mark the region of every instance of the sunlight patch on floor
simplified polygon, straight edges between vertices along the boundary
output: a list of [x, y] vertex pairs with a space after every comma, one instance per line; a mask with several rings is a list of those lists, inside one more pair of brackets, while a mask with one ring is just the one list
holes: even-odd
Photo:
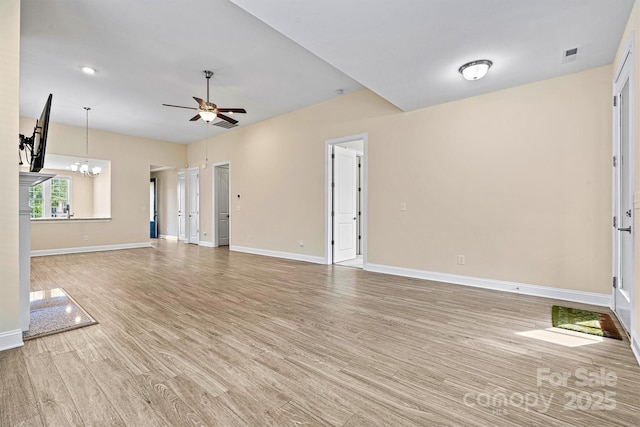
[[550, 328], [514, 333], [517, 335], [540, 340], [568, 347], [578, 347], [598, 343], [603, 341], [603, 337], [596, 336], [558, 328], [552, 328]]

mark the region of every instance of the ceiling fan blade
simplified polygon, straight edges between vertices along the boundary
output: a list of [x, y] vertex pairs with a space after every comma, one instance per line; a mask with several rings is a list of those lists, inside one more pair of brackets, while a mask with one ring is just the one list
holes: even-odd
[[246, 113], [246, 110], [243, 108], [226, 108], [218, 107], [218, 111], [225, 113]]
[[237, 124], [238, 122], [238, 121], [227, 116], [223, 114], [219, 113], [218, 112], [217, 117], [222, 119], [232, 124]]
[[207, 109], [207, 104], [200, 98], [194, 97], [192, 98], [197, 101], [200, 107], [200, 109], [205, 110]]
[[180, 108], [195, 110], [198, 110], [198, 108], [190, 107], [181, 106], [168, 104], [163, 104], [161, 105], [166, 106]]
[[195, 115], [192, 119], [191, 117], [190, 121], [196, 121], [200, 119], [200, 114]]

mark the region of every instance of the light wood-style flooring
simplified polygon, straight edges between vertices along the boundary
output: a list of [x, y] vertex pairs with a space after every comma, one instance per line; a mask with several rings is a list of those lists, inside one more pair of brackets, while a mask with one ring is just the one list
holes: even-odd
[[62, 287], [101, 324], [29, 341], [21, 348], [0, 352], [0, 426], [71, 426], [75, 425], [174, 426], [625, 426], [640, 426], [640, 370], [626, 340], [598, 339], [549, 331], [551, 306], [559, 301], [371, 273], [348, 267], [316, 265], [158, 240], [153, 248], [32, 258], [32, 290]]

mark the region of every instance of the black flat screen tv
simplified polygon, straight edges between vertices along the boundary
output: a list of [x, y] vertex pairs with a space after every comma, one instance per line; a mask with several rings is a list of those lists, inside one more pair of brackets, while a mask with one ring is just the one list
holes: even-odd
[[46, 102], [39, 119], [38, 119], [34, 128], [33, 135], [30, 137], [25, 137], [24, 135], [20, 135], [20, 141], [19, 146], [20, 150], [25, 150], [30, 167], [30, 172], [38, 172], [44, 167], [44, 163], [48, 130], [50, 113], [52, 100], [52, 94], [50, 94]]

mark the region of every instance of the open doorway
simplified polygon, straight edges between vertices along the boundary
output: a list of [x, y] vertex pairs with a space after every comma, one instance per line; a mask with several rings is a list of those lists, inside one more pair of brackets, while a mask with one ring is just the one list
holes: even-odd
[[326, 141], [326, 182], [325, 187], [326, 201], [326, 260], [327, 264], [334, 264], [351, 267], [363, 268], [366, 264], [366, 170], [367, 159], [366, 154], [367, 137], [366, 133], [349, 137]]
[[[178, 240], [179, 232], [179, 221], [176, 215], [176, 210], [180, 211], [179, 205], [180, 191], [176, 192], [176, 183], [180, 187], [180, 182], [179, 178], [180, 174], [184, 177], [184, 172], [180, 172], [177, 168], [166, 166], [151, 165], [150, 178], [150, 200], [149, 207], [150, 229], [150, 238], [155, 238], [169, 240]], [[181, 184], [184, 186], [184, 178]], [[182, 196], [183, 203], [184, 205], [184, 196]]]
[[229, 246], [230, 242], [230, 223], [231, 219], [230, 214], [230, 161], [214, 164], [213, 184], [214, 192], [213, 198], [214, 204], [213, 208], [214, 216], [214, 247]]

